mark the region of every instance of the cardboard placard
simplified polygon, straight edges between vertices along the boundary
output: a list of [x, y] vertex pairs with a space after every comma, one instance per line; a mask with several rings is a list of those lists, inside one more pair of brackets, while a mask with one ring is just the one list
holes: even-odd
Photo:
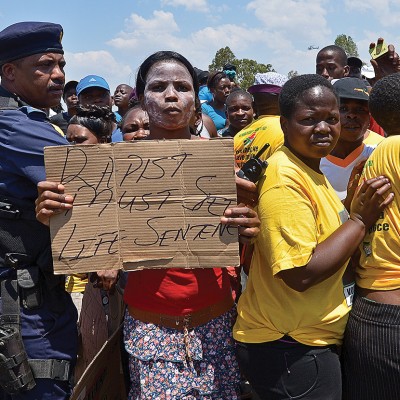
[[119, 400], [123, 400], [127, 399], [124, 379], [121, 364], [121, 344], [122, 326], [113, 335], [103, 346], [87, 368], [82, 376], [75, 386], [72, 394], [69, 400], [101, 400], [106, 399]]
[[73, 273], [122, 268], [127, 270], [176, 267], [189, 268], [207, 268], [239, 265], [239, 253], [237, 228], [220, 224], [220, 218], [228, 207], [236, 205], [236, 188], [234, 174], [233, 141], [228, 139], [201, 140], [139, 141], [132, 143], [122, 143], [80, 146], [61, 146], [45, 148], [45, 160], [47, 180], [64, 183], [67, 193], [75, 196], [73, 210], [51, 218], [51, 232], [54, 269], [56, 273]]

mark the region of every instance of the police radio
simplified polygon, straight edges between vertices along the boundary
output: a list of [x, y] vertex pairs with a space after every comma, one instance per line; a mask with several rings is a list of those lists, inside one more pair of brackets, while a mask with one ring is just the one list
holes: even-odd
[[267, 161], [259, 159], [260, 155], [271, 145], [267, 142], [255, 156], [246, 161], [240, 170], [235, 174], [239, 177], [250, 181], [256, 184], [265, 171], [268, 165]]

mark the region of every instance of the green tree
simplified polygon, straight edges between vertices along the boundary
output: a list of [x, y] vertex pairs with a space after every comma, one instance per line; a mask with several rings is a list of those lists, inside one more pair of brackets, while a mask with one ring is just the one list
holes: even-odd
[[272, 65], [270, 64], [265, 65], [257, 62], [257, 61], [250, 59], [238, 59], [237, 62], [237, 81], [240, 87], [246, 90], [250, 86], [254, 84], [254, 78], [257, 73], [263, 73], [273, 71]]
[[344, 34], [341, 34], [336, 37], [334, 44], [341, 47], [345, 50], [347, 56], [350, 57], [350, 56], [359, 57], [358, 53], [358, 49], [356, 44], [351, 37]]
[[254, 60], [250, 59], [237, 59], [231, 49], [227, 46], [218, 50], [212, 62], [209, 66], [209, 71], [221, 71], [223, 67], [226, 63], [230, 63], [236, 66], [237, 70], [237, 74], [236, 81], [242, 89], [246, 89], [254, 83], [254, 77], [256, 73], [263, 73], [271, 71], [274, 71], [271, 64], [261, 64]]
[[236, 61], [236, 57], [229, 47], [227, 46], [224, 48], [222, 48], [217, 51], [215, 56], [212, 62], [209, 66], [209, 71], [220, 71], [226, 63], [231, 63], [235, 65], [237, 64]]

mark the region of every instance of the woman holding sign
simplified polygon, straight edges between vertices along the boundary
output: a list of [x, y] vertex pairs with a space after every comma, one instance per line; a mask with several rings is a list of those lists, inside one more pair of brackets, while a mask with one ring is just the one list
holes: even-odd
[[[239, 373], [235, 353], [235, 345], [231, 333], [235, 315], [229, 279], [226, 270], [221, 268], [189, 269], [170, 268], [166, 269], [148, 269], [130, 273], [125, 291], [125, 301], [129, 309], [125, 319], [125, 344], [130, 357], [131, 385], [129, 399], [183, 398], [226, 399], [238, 399]], [[137, 75], [136, 90], [143, 107], [149, 115], [150, 134], [146, 139], [198, 139], [190, 134], [190, 120], [195, 109], [195, 100], [199, 89], [196, 74], [191, 64], [184, 57], [177, 53], [166, 51], [156, 53], [147, 58], [140, 67]], [[59, 210], [72, 207], [72, 196], [63, 195], [64, 186], [42, 181], [39, 185], [39, 198], [37, 202], [37, 218], [45, 224], [51, 215]], [[238, 227], [241, 240], [245, 242], [257, 235], [259, 223], [257, 214], [249, 208], [239, 206], [227, 209], [220, 222]], [[108, 288], [113, 282], [111, 275], [108, 280], [103, 280], [103, 287]]]

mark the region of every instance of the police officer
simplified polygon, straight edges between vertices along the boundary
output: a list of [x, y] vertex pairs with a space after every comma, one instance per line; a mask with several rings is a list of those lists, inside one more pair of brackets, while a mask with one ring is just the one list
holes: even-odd
[[35, 219], [34, 204], [37, 193], [36, 183], [45, 179], [43, 147], [67, 144], [65, 138], [58, 133], [50, 123], [44, 110], [59, 104], [63, 92], [65, 63], [61, 41], [64, 32], [59, 24], [36, 22], [22, 22], [9, 26], [0, 33], [0, 212], [0, 399], [67, 399], [71, 392], [70, 378], [76, 360], [77, 346], [76, 310], [69, 295], [64, 291], [64, 277], [53, 275], [49, 229]]

